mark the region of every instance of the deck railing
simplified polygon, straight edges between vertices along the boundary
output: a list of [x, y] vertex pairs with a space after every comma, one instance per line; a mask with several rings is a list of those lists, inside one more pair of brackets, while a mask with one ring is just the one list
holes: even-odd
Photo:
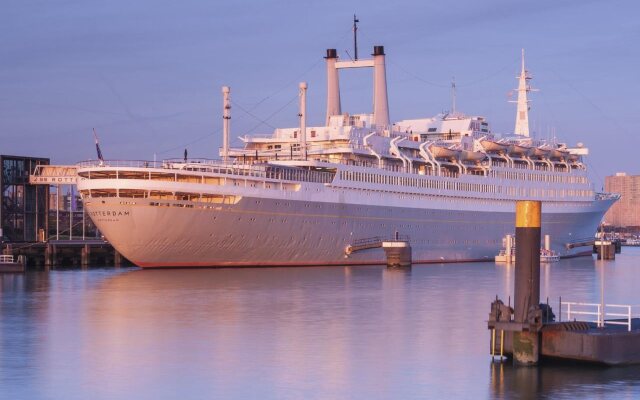
[[619, 325], [626, 326], [629, 332], [632, 328], [632, 319], [637, 316], [637, 311], [640, 306], [612, 304], [605, 304], [603, 309], [601, 304], [593, 303], [567, 302], [560, 302], [561, 312], [560, 320], [562, 317], [562, 313], [566, 312], [567, 321], [574, 321], [592, 322], [596, 323], [598, 327], [603, 327], [606, 325]]
[[[322, 171], [318, 171], [295, 167], [280, 166], [262, 163], [250, 164], [239, 164], [225, 163], [218, 160], [196, 159], [190, 159], [186, 161], [177, 159], [171, 159], [158, 162], [132, 160], [134, 161], [97, 161], [91, 160], [78, 163], [78, 168], [138, 168], [142, 169], [151, 168], [170, 170], [177, 173], [181, 171], [187, 172], [191, 175], [201, 173], [212, 173], [243, 177], [252, 177], [265, 179], [299, 181], [319, 183], [331, 183], [336, 173]], [[90, 170], [88, 178], [91, 179]]]

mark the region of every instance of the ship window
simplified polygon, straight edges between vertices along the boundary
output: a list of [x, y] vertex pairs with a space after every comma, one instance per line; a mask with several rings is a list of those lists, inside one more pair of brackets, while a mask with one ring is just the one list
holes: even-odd
[[437, 130], [437, 128], [433, 127], [432, 128], [428, 128], [428, 132], [436, 132]]
[[201, 176], [185, 175], [178, 174], [177, 176], [177, 180], [180, 182], [195, 183], [200, 183], [201, 181]]
[[143, 198], [147, 197], [147, 193], [145, 190], [129, 189], [120, 189], [119, 192], [119, 197], [130, 198]]
[[168, 181], [175, 181], [175, 174], [171, 173], [158, 173], [152, 172], [151, 175], [151, 180]]
[[119, 178], [122, 179], [148, 179], [148, 174], [147, 172], [137, 171], [119, 171]]
[[173, 194], [172, 192], [160, 191], [150, 191], [149, 196], [150, 198], [157, 199], [173, 199]]
[[116, 190], [112, 189], [91, 189], [90, 194], [91, 192], [91, 197], [115, 197], [118, 195], [117, 194]]

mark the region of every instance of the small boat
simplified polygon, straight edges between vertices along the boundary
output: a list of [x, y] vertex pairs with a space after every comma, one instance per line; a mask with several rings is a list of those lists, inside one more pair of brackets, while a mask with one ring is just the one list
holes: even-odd
[[481, 161], [486, 158], [486, 154], [481, 152], [470, 151], [466, 150], [462, 150], [460, 154], [460, 160], [465, 161]]
[[20, 255], [15, 260], [13, 255], [0, 255], [0, 273], [20, 273], [25, 271], [25, 261], [24, 256]]
[[568, 158], [569, 161], [574, 162], [579, 161], [580, 159], [580, 155], [576, 154], [573, 154], [569, 153]]
[[549, 154], [549, 149], [544, 147], [533, 147], [531, 151], [531, 155], [533, 156], [540, 157], [547, 157]]
[[[495, 262], [504, 263], [515, 263], [516, 255], [515, 248], [512, 248], [509, 252], [505, 249], [500, 249], [499, 254], [494, 257]], [[556, 262], [560, 261], [560, 255], [556, 252], [552, 250], [540, 249], [540, 263], [549, 263]]]
[[515, 262], [515, 248], [514, 250], [513, 248], [511, 253], [506, 253], [508, 252], [504, 249], [503, 249], [499, 251], [499, 254], [494, 257], [494, 261], [498, 263], [505, 263], [509, 264]]
[[557, 149], [554, 149], [550, 150], [549, 158], [554, 159], [564, 159], [568, 158], [569, 154], [569, 152], [565, 150]]
[[495, 153], [502, 153], [506, 152], [509, 148], [509, 144], [497, 142], [492, 140], [484, 139], [485, 140], [481, 140], [481, 145], [484, 147], [485, 151]]
[[525, 156], [529, 154], [531, 152], [531, 148], [527, 146], [525, 146], [518, 144], [511, 144], [509, 148], [508, 153], [511, 155]]
[[454, 159], [458, 157], [461, 151], [452, 147], [441, 144], [432, 144], [429, 148], [430, 152], [432, 153], [435, 158]]
[[540, 254], [540, 262], [543, 263], [549, 263], [556, 262], [560, 261], [560, 257], [558, 253], [552, 250], [541, 249]]

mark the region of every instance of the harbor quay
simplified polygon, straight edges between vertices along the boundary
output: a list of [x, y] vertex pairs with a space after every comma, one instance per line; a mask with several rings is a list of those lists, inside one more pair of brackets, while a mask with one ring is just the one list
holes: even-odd
[[2, 255], [12, 256], [15, 260], [22, 256], [25, 268], [83, 267], [94, 266], [109, 266], [118, 267], [131, 264], [125, 259], [107, 241], [96, 239], [76, 240], [50, 240], [46, 242], [28, 242], [3, 244]]

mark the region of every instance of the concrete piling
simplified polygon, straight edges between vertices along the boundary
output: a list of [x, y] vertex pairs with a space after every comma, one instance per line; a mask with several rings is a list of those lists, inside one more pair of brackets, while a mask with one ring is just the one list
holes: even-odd
[[530, 307], [539, 305], [540, 281], [540, 262], [541, 216], [541, 201], [519, 201], [516, 205], [516, 251], [514, 301], [515, 321], [521, 323], [526, 322]]
[[594, 245], [595, 251], [597, 254], [597, 258], [598, 260], [602, 259], [607, 260], [615, 260], [616, 248], [616, 244], [609, 241], [605, 241], [602, 243], [596, 242], [596, 245]]
[[410, 267], [412, 263], [412, 258], [411, 247], [408, 242], [402, 241], [390, 241], [388, 242], [383, 242], [382, 246], [385, 252], [387, 260], [387, 267]]
[[[535, 322], [535, 315], [539, 306], [540, 284], [540, 250], [541, 228], [541, 201], [517, 201], [516, 206], [516, 251], [514, 299], [514, 321], [521, 324]], [[540, 346], [538, 331], [522, 330], [513, 334], [513, 353], [515, 362], [524, 365], [533, 365], [538, 362]]]

